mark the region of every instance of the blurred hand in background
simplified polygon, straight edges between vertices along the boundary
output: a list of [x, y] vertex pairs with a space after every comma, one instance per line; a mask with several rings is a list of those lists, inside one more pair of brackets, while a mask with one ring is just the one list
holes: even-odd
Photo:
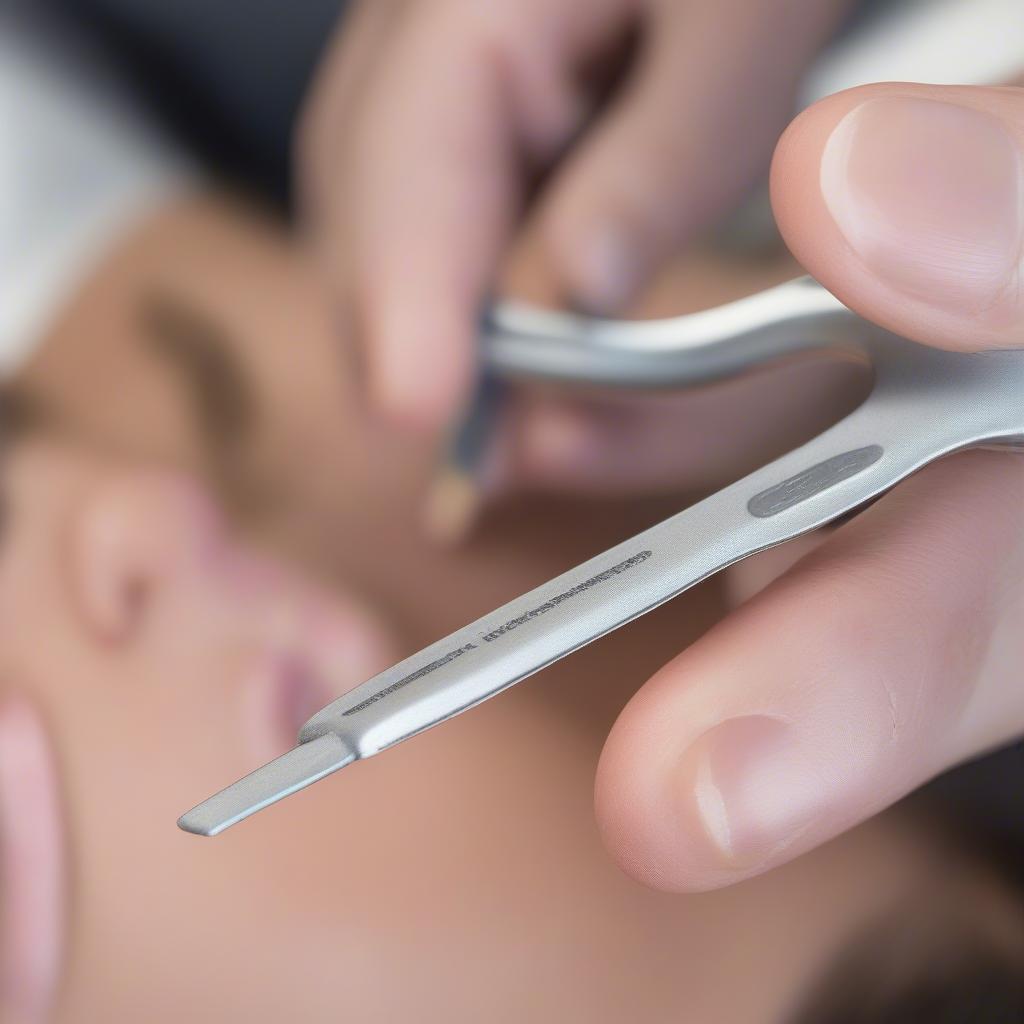
[[556, 297], [590, 313], [611, 314], [622, 309], [666, 259], [735, 204], [767, 165], [771, 149], [794, 108], [794, 94], [803, 71], [835, 28], [849, 0], [525, 0], [509, 3], [452, 0], [362, 0], [339, 29], [312, 91], [299, 137], [298, 159], [306, 221], [337, 303], [355, 320], [375, 409], [410, 426], [435, 429], [451, 421], [471, 384], [479, 310], [512, 252], [527, 239], [548, 268], [549, 287]]

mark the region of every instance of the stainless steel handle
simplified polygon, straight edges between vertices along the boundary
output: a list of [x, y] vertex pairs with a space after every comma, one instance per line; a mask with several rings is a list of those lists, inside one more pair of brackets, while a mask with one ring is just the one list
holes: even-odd
[[495, 305], [486, 320], [483, 335], [484, 360], [491, 369], [502, 376], [604, 385], [619, 388], [681, 388], [735, 375], [761, 364], [813, 349], [844, 349], [851, 353], [864, 353], [864, 322], [811, 278], [802, 278], [714, 309], [674, 318], [644, 321], [603, 320], [509, 303]]
[[975, 444], [1024, 444], [1024, 352], [952, 353], [915, 345], [862, 322], [815, 285], [796, 282], [730, 306], [674, 321], [615, 326], [588, 321], [583, 335], [573, 333], [573, 322], [549, 313], [527, 324], [521, 313], [492, 327], [489, 352], [493, 367], [535, 375], [646, 386], [667, 381], [683, 385], [734, 373], [755, 363], [813, 347], [841, 347], [869, 359], [876, 373], [873, 391], [862, 406], [818, 437], [710, 497], [533, 590], [374, 677], [314, 715], [301, 729], [299, 746], [193, 809], [178, 822], [187, 830], [211, 835], [356, 759], [366, 757], [455, 716], [653, 608], [737, 560], [810, 531], [858, 507], [929, 462]]

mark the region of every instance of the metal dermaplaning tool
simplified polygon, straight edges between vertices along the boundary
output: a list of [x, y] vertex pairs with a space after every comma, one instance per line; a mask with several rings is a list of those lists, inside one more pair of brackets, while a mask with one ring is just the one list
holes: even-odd
[[863, 321], [812, 280], [804, 278], [722, 307], [674, 319], [632, 323], [600, 321], [512, 306], [496, 307], [484, 337], [485, 359], [498, 374], [642, 388], [685, 386], [720, 378], [805, 350], [838, 349], [871, 362], [875, 381], [867, 400], [845, 418], [809, 442], [689, 508], [533, 590], [374, 677], [318, 712], [301, 728], [298, 746], [187, 812], [178, 824], [189, 831], [210, 836], [358, 759], [368, 757], [467, 710], [592, 641], [625, 624], [740, 559], [806, 533], [862, 505], [923, 466], [947, 454], [973, 446], [1024, 446], [1024, 352], [952, 353], [916, 345]]

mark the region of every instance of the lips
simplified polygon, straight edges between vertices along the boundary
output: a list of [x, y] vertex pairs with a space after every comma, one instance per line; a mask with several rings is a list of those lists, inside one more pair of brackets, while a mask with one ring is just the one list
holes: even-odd
[[306, 720], [332, 699], [331, 692], [306, 659], [299, 655], [292, 653], [277, 657], [272, 686], [272, 698], [276, 705], [273, 713], [285, 737], [287, 746], [293, 745], [295, 736]]
[[380, 619], [348, 592], [316, 586], [277, 561], [237, 544], [225, 544], [205, 564], [203, 576], [211, 583], [222, 607], [229, 608], [249, 651], [243, 687], [257, 745], [257, 756], [266, 760], [294, 746], [299, 729], [316, 711], [394, 662], [392, 636]]
[[274, 625], [264, 634], [265, 645], [250, 676], [250, 687], [255, 699], [256, 732], [263, 756], [275, 756], [294, 745], [300, 728], [316, 711], [386, 667], [393, 660], [391, 643], [385, 631], [375, 617], [353, 603], [335, 598], [307, 599], [301, 609], [274, 617]]

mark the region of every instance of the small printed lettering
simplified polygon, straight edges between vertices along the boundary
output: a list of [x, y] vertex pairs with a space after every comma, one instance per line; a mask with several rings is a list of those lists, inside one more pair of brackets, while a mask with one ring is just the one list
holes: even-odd
[[471, 650], [476, 649], [477, 645], [473, 643], [467, 643], [404, 677], [351, 708], [347, 709], [343, 714], [349, 716], [363, 710], [388, 695], [427, 675]]
[[653, 554], [649, 549], [639, 553], [575, 586], [569, 590], [553, 597], [539, 606], [510, 620], [481, 638], [486, 642], [491, 642], [531, 620], [545, 614], [567, 600], [576, 596], [648, 559]]
[[[624, 572], [652, 557], [653, 551], [644, 550], [559, 594], [555, 595], [540, 605], [512, 619], [481, 637], [484, 642], [491, 643], [520, 626], [550, 611], [563, 603]], [[366, 709], [382, 699], [441, 668], [470, 651], [478, 649], [479, 644], [468, 642], [414, 671], [343, 712], [343, 716], [350, 716]]]

